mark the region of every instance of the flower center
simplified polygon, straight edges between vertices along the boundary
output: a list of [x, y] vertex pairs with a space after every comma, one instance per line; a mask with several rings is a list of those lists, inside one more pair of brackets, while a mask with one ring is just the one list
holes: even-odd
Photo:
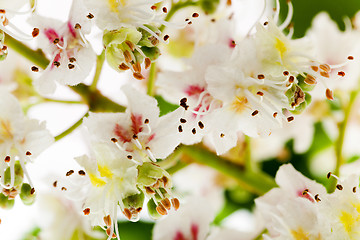
[[238, 113], [240, 113], [244, 111], [247, 107], [248, 99], [244, 96], [236, 96], [234, 101], [231, 104], [231, 109]]
[[285, 43], [278, 38], [276, 38], [276, 42], [275, 47], [279, 52], [282, 59], [283, 59], [284, 56], [287, 50]]

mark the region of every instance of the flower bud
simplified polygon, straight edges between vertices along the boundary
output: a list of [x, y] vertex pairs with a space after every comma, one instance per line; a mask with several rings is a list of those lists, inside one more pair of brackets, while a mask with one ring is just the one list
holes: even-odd
[[298, 84], [301, 89], [306, 92], [312, 91], [316, 85], [317, 84], [308, 84], [305, 82], [305, 78], [303, 76], [299, 75], [297, 78], [298, 80]]
[[137, 44], [141, 38], [141, 33], [135, 29], [131, 28], [122, 28], [118, 30], [105, 31], [103, 37], [103, 43], [106, 49], [105, 52], [107, 61], [111, 67], [119, 71], [120, 71], [119, 66], [123, 63], [128, 65], [132, 61], [136, 62], [136, 59], [132, 59], [133, 56], [136, 49], [132, 49], [131, 46]]
[[139, 215], [143, 207], [145, 197], [143, 192], [140, 191], [140, 193], [129, 196], [122, 200], [125, 208], [124, 210], [124, 214], [129, 220], [134, 222], [138, 221], [140, 216]]
[[[163, 178], [164, 176], [170, 179], [170, 175], [163, 169], [159, 166], [153, 163], [149, 162], [146, 162], [142, 165], [138, 166], [138, 185], [141, 186], [149, 187], [155, 184], [158, 180]], [[170, 184], [171, 186], [171, 181]]]
[[215, 12], [220, 2], [219, 0], [200, 0], [199, 2], [200, 6], [205, 13], [207, 14], [211, 14]]
[[141, 49], [146, 56], [147, 57], [152, 61], [156, 60], [161, 54], [160, 49], [157, 47], [149, 47], [143, 46], [145, 47], [141, 47]]
[[34, 188], [31, 187], [28, 183], [24, 183], [21, 188], [20, 197], [22, 201], [25, 205], [30, 205], [34, 203], [36, 196]]
[[0, 30], [0, 61], [2, 61], [6, 59], [8, 52], [7, 47], [4, 45], [3, 45], [5, 38], [5, 34], [4, 32]]
[[14, 206], [15, 200], [13, 199], [9, 200], [8, 197], [1, 193], [0, 194], [0, 207], [4, 209], [10, 209]]
[[[14, 186], [16, 187], [21, 185], [23, 181], [23, 179], [24, 173], [20, 163], [18, 162], [16, 162], [14, 166], [15, 174]], [[4, 181], [5, 185], [10, 185], [11, 183], [11, 171], [9, 166], [5, 171], [4, 176]]]
[[157, 206], [155, 203], [153, 199], [150, 199], [147, 204], [148, 212], [151, 218], [153, 218], [155, 220], [159, 219], [162, 215], [158, 213], [157, 208], [156, 210]]
[[[140, 28], [138, 28], [138, 31], [143, 35], [138, 43], [139, 46], [154, 47], [158, 45], [159, 44], [159, 40], [154, 36], [147, 31], [144, 30]], [[144, 25], [152, 31], [158, 36], [160, 36], [161, 32], [157, 27], [149, 25]]]

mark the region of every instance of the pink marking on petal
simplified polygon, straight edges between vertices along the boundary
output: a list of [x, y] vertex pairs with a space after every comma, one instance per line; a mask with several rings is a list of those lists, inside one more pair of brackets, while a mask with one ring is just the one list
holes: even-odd
[[76, 38], [76, 33], [75, 29], [71, 23], [69, 21], [67, 24], [69, 31], [74, 38]]
[[131, 114], [131, 120], [132, 124], [131, 127], [133, 134], [137, 134], [143, 130], [142, 123], [143, 125], [142, 117], [143, 116], [138, 114], [134, 115], [136, 114]]
[[116, 124], [114, 130], [113, 130], [115, 135], [117, 136], [122, 143], [131, 142], [132, 138], [132, 137], [129, 132], [130, 131], [125, 130], [123, 127], [118, 124]]
[[56, 38], [60, 39], [59, 35], [58, 34], [54, 29], [50, 28], [47, 29], [47, 27], [44, 31], [45, 36], [46, 36], [51, 43], [53, 43], [53, 42]]
[[196, 96], [200, 95], [204, 90], [205, 92], [205, 88], [197, 85], [191, 85], [187, 87], [184, 91], [188, 96]]
[[52, 64], [50, 68], [51, 69], [53, 69], [55, 65], [54, 66], [54, 62], [60, 62], [61, 56], [61, 55], [59, 52], [54, 58], [52, 62]]
[[304, 194], [302, 193], [306, 190], [305, 189], [301, 191], [299, 191], [297, 192], [297, 196], [300, 197], [310, 200], [311, 202], [315, 202], [313, 198], [308, 194]]
[[154, 133], [150, 135], [147, 140], [146, 144], [147, 144], [155, 138], [155, 133]]
[[228, 42], [228, 46], [231, 48], [235, 48], [236, 44], [234, 40], [233, 39], [229, 39]]
[[186, 240], [183, 234], [181, 233], [183, 232], [178, 231], [173, 239], [174, 240]]
[[198, 240], [199, 226], [196, 224], [192, 224], [191, 227], [191, 231], [192, 239], [194, 240]]

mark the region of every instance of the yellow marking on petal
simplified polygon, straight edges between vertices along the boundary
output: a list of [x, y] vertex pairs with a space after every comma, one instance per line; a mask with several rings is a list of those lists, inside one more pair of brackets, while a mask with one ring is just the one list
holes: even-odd
[[120, 0], [120, 1], [123, 7], [124, 6], [126, 5], [126, 0]]
[[105, 185], [106, 183], [105, 181], [95, 175], [95, 174], [90, 173], [88, 174], [91, 182], [93, 186], [97, 187], [101, 187]]
[[275, 47], [279, 52], [281, 56], [281, 58], [283, 58], [285, 54], [285, 53], [287, 50], [285, 43], [278, 38], [276, 38], [276, 42]]
[[291, 230], [291, 234], [295, 240], [309, 240], [308, 234], [304, 232], [302, 228], [297, 229], [299, 230]]
[[351, 233], [353, 225], [355, 224], [356, 220], [352, 215], [352, 214], [349, 213], [345, 211], [343, 211], [342, 210], [341, 215], [339, 219], [342, 224], [343, 224], [345, 229], [347, 233]]
[[1, 125], [0, 132], [0, 137], [2, 137], [4, 139], [9, 139], [13, 138], [12, 129], [11, 124], [9, 120], [0, 120], [0, 127]]
[[113, 175], [113, 174], [110, 169], [106, 166], [102, 166], [98, 164], [98, 171], [100, 172], [100, 176], [103, 177], [109, 178], [111, 179]]
[[235, 100], [232, 102], [231, 107], [235, 112], [240, 113], [247, 107], [246, 104], [248, 103], [248, 99], [246, 97], [240, 96], [236, 96]]
[[[119, 12], [118, 8], [119, 4], [118, 0], [108, 0], [108, 3], [111, 11], [114, 12], [118, 13]], [[126, 0], [121, 0], [121, 2], [124, 6], [123, 2]]]

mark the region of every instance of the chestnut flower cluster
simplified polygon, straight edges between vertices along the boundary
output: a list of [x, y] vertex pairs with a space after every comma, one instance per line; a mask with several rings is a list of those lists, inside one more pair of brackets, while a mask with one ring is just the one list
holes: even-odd
[[[23, 68], [10, 76], [0, 73], [0, 208], [11, 208], [18, 194], [24, 204], [33, 204], [37, 192], [26, 167], [53, 143], [54, 138], [44, 123], [26, 116], [29, 106], [38, 102], [72, 102], [49, 97], [67, 87], [77, 93], [88, 110], [85, 116], [55, 139], [59, 140], [79, 126], [83, 127], [89, 152], [74, 158], [81, 170], [71, 169], [52, 182], [52, 195], [41, 195], [44, 201], [53, 206], [55, 217], [42, 227], [41, 239], [120, 239], [118, 220], [119, 212], [130, 221], [137, 222], [145, 206], [152, 220], [161, 219], [154, 227], [153, 238], [161, 240], [182, 240], [241, 239], [253, 239], [257, 237], [267, 239], [359, 239], [360, 218], [359, 177], [355, 174], [345, 180], [339, 179], [339, 166], [335, 174], [329, 173], [328, 178], [338, 179], [335, 193], [327, 193], [325, 187], [305, 177], [289, 164], [280, 167], [274, 180], [266, 174], [251, 168], [251, 149], [258, 139], [275, 137], [281, 149], [290, 138], [303, 143], [312, 141], [297, 140], [297, 136], [304, 137], [306, 132], [312, 132], [316, 114], [322, 114], [312, 101], [325, 102], [335, 109], [337, 97], [346, 100], [348, 91], [358, 88], [359, 68], [353, 65], [360, 53], [360, 47], [348, 47], [355, 45], [360, 35], [352, 25], [346, 32], [340, 32], [325, 14], [319, 15], [304, 38], [294, 39], [292, 19], [294, 9], [291, 1], [287, 1], [287, 16], [281, 21], [279, 1], [275, 1], [275, 8], [269, 12], [266, 3], [257, 21], [249, 26], [246, 34], [237, 34], [236, 30], [241, 28], [234, 5], [241, 5], [241, 1], [191, 0], [172, 1], [148, 0], [73, 0], [68, 16], [64, 21], [39, 15], [36, 0], [12, 1], [0, 0], [0, 59], [5, 65], [10, 59], [11, 51], [18, 51], [34, 63], [29, 73]], [[179, 157], [185, 165], [199, 157], [199, 153], [205, 153], [202, 161], [219, 171], [239, 180], [241, 187], [261, 196], [255, 200], [257, 214], [263, 225], [250, 234], [226, 228], [210, 226], [221, 206], [223, 192], [208, 179], [207, 184], [212, 186], [193, 193], [180, 191], [172, 174], [184, 166], [178, 164]], [[101, 72], [104, 62], [117, 74], [128, 78], [117, 93], [126, 97], [124, 107], [103, 95], [97, 81], [106, 82]], [[337, 116], [332, 119], [339, 128], [337, 144], [343, 144], [345, 136], [344, 131], [351, 112], [345, 112], [341, 123]], [[332, 40], [347, 48], [325, 47], [322, 31], [325, 25]], [[194, 11], [169, 22], [175, 12], [195, 6]], [[211, 175], [223, 187], [234, 183]], [[343, 162], [341, 145], [336, 147], [339, 164]], [[30, 30], [17, 25], [19, 18], [31, 26]], [[291, 128], [292, 124], [308, 123], [312, 125]], [[243, 140], [244, 136], [254, 139], [253, 145]], [[27, 41], [38, 50], [33, 50], [22, 43]], [[349, 85], [339, 84], [350, 75]], [[356, 94], [346, 106], [351, 110]], [[73, 221], [68, 229], [63, 222]], [[104, 236], [92, 227], [104, 230]], [[273, 142], [269, 148], [279, 149]], [[215, 204], [207, 199], [219, 199]], [[209, 158], [216, 158], [221, 166]], [[259, 188], [259, 183], [269, 186]], [[188, 58], [176, 58], [182, 54]], [[91, 85], [86, 84], [93, 77]], [[147, 95], [144, 87], [147, 83]]]

